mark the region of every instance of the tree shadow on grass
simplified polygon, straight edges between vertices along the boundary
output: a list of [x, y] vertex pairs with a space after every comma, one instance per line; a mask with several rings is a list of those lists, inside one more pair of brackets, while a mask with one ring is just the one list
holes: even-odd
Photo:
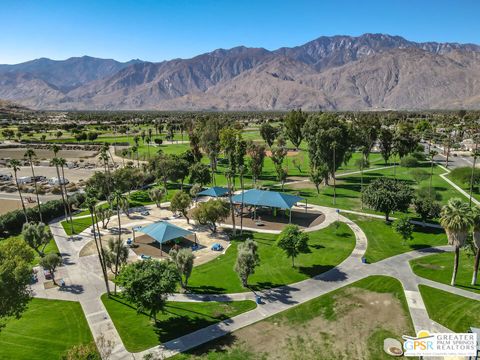
[[334, 266], [330, 265], [323, 265], [315, 264], [317, 265], [307, 266], [302, 266], [298, 267], [298, 271], [301, 273], [306, 275], [310, 277], [313, 277], [317, 275], [321, 274], [334, 268]]
[[222, 287], [218, 287], [210, 285], [206, 285], [194, 286], [189, 285], [189, 290], [191, 293], [204, 294], [221, 294], [226, 293], [227, 289]]
[[235, 345], [238, 341], [238, 337], [232, 333], [228, 333], [220, 338], [205, 343], [200, 346], [183, 353], [196, 356], [200, 356], [205, 355], [212, 352], [219, 353], [224, 353], [228, 352], [231, 347]]
[[297, 301], [292, 300], [292, 293], [300, 290], [294, 287], [285, 285], [286, 286], [282, 286], [275, 284], [273, 288], [266, 290], [262, 291], [262, 298], [266, 303], [279, 302], [285, 304], [296, 304]]

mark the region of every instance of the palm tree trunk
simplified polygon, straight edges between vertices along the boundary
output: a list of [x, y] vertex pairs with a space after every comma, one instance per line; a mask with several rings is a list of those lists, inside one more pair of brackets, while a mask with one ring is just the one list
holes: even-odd
[[[122, 234], [120, 215], [120, 199], [117, 199], [117, 215], [119, 232], [118, 239], [119, 244], [118, 245], [116, 253], [116, 257], [115, 266], [116, 270], [118, 269], [119, 257], [119, 252], [120, 252], [118, 247], [120, 246], [121, 242], [121, 232]], [[117, 288], [116, 281], [114, 283], [114, 292], [116, 295]], [[116, 280], [117, 273], [115, 273], [114, 275]]]
[[60, 178], [60, 173], [59, 168], [57, 164], [55, 164], [57, 174], [57, 178], [59, 182], [60, 190], [61, 190], [62, 200], [64, 207], [65, 219], [68, 219], [67, 204], [66, 206], [65, 198], [63, 190], [62, 182], [63, 184], [63, 179]]
[[70, 220], [71, 232], [73, 234], [75, 233], [74, 230], [73, 224], [72, 213], [70, 205], [68, 202], [68, 194], [66, 188], [65, 180], [64, 169], [63, 165], [61, 166], [62, 174], [62, 180], [61, 185], [65, 194], [67, 206], [67, 209]]
[[476, 256], [475, 257], [473, 273], [472, 281], [471, 285], [475, 286], [477, 282], [478, 270], [479, 270], [480, 258], [480, 248], [477, 248]]
[[22, 207], [24, 214], [26, 222], [27, 224], [28, 222], [28, 218], [24, 202], [18, 182], [17, 173], [16, 169], [14, 172], [15, 180], [17, 188], [21, 202]]
[[101, 253], [97, 239], [97, 233], [95, 230], [95, 226], [94, 209], [89, 209], [91, 210], [90, 212], [93, 229], [94, 230], [93, 234], [98, 256], [104, 277], [105, 284], [108, 296], [110, 293], [109, 285], [108, 281], [108, 277], [105, 270], [106, 269], [105, 264], [103, 257], [103, 253]]
[[242, 194], [241, 199], [241, 205], [240, 224], [240, 235], [243, 235], [243, 218], [244, 200], [244, 183], [243, 174], [240, 174], [240, 182]]
[[42, 214], [41, 209], [41, 205], [40, 203], [38, 191], [36, 178], [35, 174], [32, 160], [30, 158], [30, 164], [32, 172], [33, 180], [34, 178], [34, 184], [37, 201], [37, 205], [38, 209], [40, 222], [43, 222]]
[[457, 246], [455, 246], [455, 252], [454, 265], [451, 282], [451, 286], [455, 286], [455, 283], [458, 269], [459, 261], [459, 247]]

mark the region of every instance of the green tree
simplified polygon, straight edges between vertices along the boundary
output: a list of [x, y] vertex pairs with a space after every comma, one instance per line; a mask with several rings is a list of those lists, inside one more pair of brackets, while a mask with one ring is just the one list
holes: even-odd
[[307, 119], [307, 115], [300, 109], [298, 110], [293, 110], [289, 112], [286, 116], [284, 120], [285, 136], [291, 141], [297, 151], [304, 137], [303, 128]]
[[191, 197], [186, 193], [182, 191], [177, 191], [174, 195], [171, 200], [170, 206], [170, 210], [173, 212], [180, 212], [186, 219], [189, 224], [188, 210], [191, 204]]
[[379, 147], [381, 155], [385, 162], [385, 164], [387, 164], [394, 150], [393, 147], [394, 137], [394, 133], [387, 127], [383, 127], [380, 129], [379, 138]]
[[385, 214], [385, 220], [389, 222], [389, 214], [393, 211], [399, 211], [404, 212], [408, 210], [413, 198], [413, 191], [407, 184], [393, 179], [385, 178], [379, 178], [372, 181], [365, 189], [362, 194], [364, 202], [373, 209]]
[[392, 225], [394, 230], [401, 236], [403, 241], [403, 246], [407, 240], [411, 240], [413, 237], [412, 235], [414, 228], [413, 224], [410, 222], [410, 218], [407, 216], [403, 216], [398, 219], [394, 221]]
[[190, 166], [190, 183], [193, 184], [197, 183], [202, 185], [203, 186], [211, 182], [211, 175], [210, 170], [208, 166], [199, 162], [197, 162]]
[[43, 222], [42, 216], [41, 205], [38, 192], [37, 181], [34, 170], [33, 160], [36, 156], [36, 153], [31, 149], [27, 149], [24, 155], [25, 158], [28, 159], [31, 168], [32, 174], [37, 202], [38, 211], [40, 222]]
[[157, 207], [160, 208], [162, 200], [165, 198], [166, 194], [166, 190], [163, 188], [156, 187], [149, 190], [149, 195], [152, 200], [153, 201], [154, 201]]
[[325, 178], [328, 177], [328, 167], [324, 164], [320, 163], [315, 166], [311, 166], [310, 169], [310, 179], [314, 184], [316, 188], [317, 192], [317, 194], [320, 194], [320, 185]]
[[15, 159], [11, 159], [10, 161], [9, 159], [8, 167], [12, 168], [12, 169], [14, 173], [15, 182], [20, 199], [22, 207], [23, 212], [25, 217], [25, 222], [28, 223], [28, 218], [26, 209], [21, 191], [20, 187], [18, 183], [18, 172], [20, 169], [20, 161]]
[[417, 197], [413, 202], [416, 212], [420, 217], [425, 226], [426, 221], [429, 219], [433, 219], [439, 217], [440, 215], [441, 208], [438, 202], [435, 201], [434, 198], [426, 196], [428, 197]]
[[195, 203], [197, 200], [198, 194], [201, 190], [202, 192], [202, 185], [198, 183], [194, 183], [190, 189], [189, 192], [190, 196], [195, 199]]
[[273, 144], [278, 133], [278, 129], [272, 126], [271, 124], [267, 123], [263, 123], [260, 128], [260, 134], [262, 138], [265, 142], [270, 148]]
[[53, 282], [55, 284], [57, 284], [55, 278], [55, 273], [57, 268], [62, 265], [62, 258], [58, 255], [54, 253], [50, 253], [45, 256], [41, 258], [39, 263], [44, 269], [49, 271], [51, 273]]
[[255, 241], [251, 239], [247, 239], [246, 241], [238, 245], [236, 262], [234, 268], [240, 279], [244, 287], [248, 287], [248, 280], [249, 276], [254, 274], [255, 270], [255, 267], [259, 265], [260, 261], [257, 251], [258, 249], [257, 245]]
[[411, 170], [410, 173], [416, 183], [418, 184], [425, 180], [427, 180], [430, 176], [428, 172], [422, 169], [416, 168], [415, 168]]
[[286, 255], [292, 259], [292, 267], [296, 266], [295, 265], [294, 261], [297, 256], [302, 253], [306, 253], [310, 252], [308, 244], [309, 237], [307, 233], [301, 231], [299, 227], [295, 225], [287, 225], [282, 231], [277, 239], [277, 246], [283, 250], [286, 254]]
[[[169, 254], [172, 260], [176, 266], [178, 271], [180, 275], [180, 281], [182, 288], [187, 288], [188, 284], [188, 280], [190, 276], [193, 269], [194, 260], [194, 256], [191, 249], [183, 248], [178, 250], [174, 248], [169, 252]], [[183, 281], [183, 277], [185, 277], [185, 281]]]
[[22, 233], [23, 237], [26, 243], [33, 249], [37, 252], [37, 254], [43, 257], [45, 248], [48, 244], [53, 238], [53, 236], [49, 228], [43, 223], [35, 223], [31, 222], [23, 224]]
[[32, 268], [30, 264], [34, 258], [33, 252], [25, 242], [17, 238], [10, 238], [0, 242], [0, 318], [11, 316], [19, 316], [24, 309], [30, 298], [30, 291], [29, 286], [32, 274]]
[[192, 214], [192, 218], [202, 225], [207, 225], [212, 232], [212, 233], [216, 233], [217, 228], [216, 222], [222, 221], [226, 219], [230, 212], [229, 205], [225, 202], [221, 200], [216, 200], [212, 199], [208, 201], [200, 203], [193, 209]]
[[263, 169], [264, 161], [266, 155], [265, 151], [265, 147], [263, 145], [259, 145], [252, 142], [250, 142], [247, 147], [247, 152], [250, 157], [250, 160], [248, 165], [250, 169], [255, 187], [256, 186], [257, 181], [261, 175]]
[[[356, 160], [355, 163], [356, 167], [360, 170], [361, 178], [361, 185], [360, 190], [361, 188], [361, 193], [363, 193], [363, 183], [364, 173], [364, 169], [369, 167], [370, 165], [368, 159], [368, 157], [366, 158], [362, 156], [361, 158]], [[363, 197], [361, 197], [361, 207], [363, 211]]]
[[471, 210], [467, 203], [464, 202], [457, 198], [453, 198], [448, 201], [447, 205], [444, 205], [441, 212], [440, 223], [445, 230], [447, 235], [448, 243], [454, 247], [455, 256], [454, 261], [454, 265], [451, 282], [451, 286], [455, 286], [456, 277], [458, 269], [460, 248], [464, 245], [470, 228], [473, 222], [473, 219], [471, 214]]
[[62, 201], [64, 206], [64, 210], [65, 218], [70, 224], [72, 234], [74, 233], [73, 222], [69, 221], [67, 207], [68, 207], [63, 189], [63, 184], [65, 180], [64, 178], [60, 177], [60, 167], [59, 167], [62, 163], [60, 159], [56, 157], [54, 157], [51, 162], [55, 167], [56, 168], [58, 183], [61, 191]]
[[180, 279], [180, 275], [174, 263], [167, 261], [145, 260], [126, 265], [122, 269], [116, 281], [122, 288], [126, 299], [136, 306], [138, 312], [146, 312], [151, 316], [156, 323], [157, 320], [157, 313], [163, 309], [168, 296], [174, 292]]
[[126, 264], [129, 256], [129, 251], [128, 247], [124, 244], [122, 240], [110, 238], [108, 241], [107, 249], [106, 249], [104, 254], [106, 265], [114, 275], [116, 277], [119, 273], [122, 267], [122, 266]]
[[277, 175], [277, 180], [281, 182], [282, 192], [284, 189], [284, 184], [286, 180], [287, 176], [287, 172], [283, 167], [284, 160], [288, 153], [285, 140], [281, 136], [277, 140], [277, 145], [271, 149], [271, 158], [275, 168]]

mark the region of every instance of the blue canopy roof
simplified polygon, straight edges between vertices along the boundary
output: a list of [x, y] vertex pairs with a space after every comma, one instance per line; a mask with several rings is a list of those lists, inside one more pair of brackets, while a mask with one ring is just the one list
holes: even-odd
[[197, 194], [201, 196], [206, 196], [217, 197], [225, 195], [229, 192], [227, 188], [221, 187], [217, 187], [215, 186], [202, 191]]
[[161, 221], [146, 226], [139, 229], [138, 231], [150, 236], [156, 241], [162, 244], [170, 240], [178, 238], [188, 236], [194, 233], [188, 230], [187, 230], [165, 221]]
[[[296, 203], [301, 200], [304, 200], [304, 198], [297, 196], [287, 194], [273, 191], [266, 191], [253, 189], [244, 192], [243, 197], [243, 203], [249, 205], [274, 207], [284, 209], [291, 208]], [[236, 203], [242, 203], [242, 194], [238, 194], [232, 197], [232, 201]]]

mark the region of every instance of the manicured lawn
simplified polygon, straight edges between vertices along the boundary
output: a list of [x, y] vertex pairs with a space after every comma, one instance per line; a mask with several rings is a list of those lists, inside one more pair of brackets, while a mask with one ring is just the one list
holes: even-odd
[[444, 326], [455, 332], [467, 332], [470, 327], [480, 327], [480, 302], [476, 300], [471, 299], [420, 284], [419, 288], [430, 318]]
[[[449, 285], [451, 281], [451, 277], [453, 272], [454, 255], [454, 252], [444, 253], [434, 254], [409, 261], [413, 272], [417, 275], [434, 281]], [[475, 292], [480, 293], [480, 281], [474, 286], [471, 285], [471, 281], [473, 272], [474, 259], [474, 255], [468, 256], [463, 250], [461, 252], [458, 271], [456, 279], [456, 287]]]
[[367, 236], [368, 241], [367, 250], [365, 255], [367, 262], [371, 263], [379, 261], [389, 257], [410, 251], [433, 246], [446, 245], [447, 241], [446, 236], [443, 230], [429, 227], [416, 226], [412, 235], [414, 239], [407, 241], [404, 245], [402, 239], [398, 233], [394, 230], [391, 224], [386, 224], [384, 220], [344, 213], [342, 214], [358, 224]]
[[[268, 351], [273, 351], [278, 355], [278, 349], [283, 352], [283, 359], [332, 359], [336, 358], [349, 359], [357, 358], [350, 353], [350, 347], [345, 343], [340, 355], [335, 349], [336, 342], [344, 336], [344, 326], [355, 327], [361, 326], [363, 330], [366, 344], [358, 344], [364, 348], [362, 359], [391, 359], [388, 355], [383, 352], [383, 340], [387, 337], [392, 337], [402, 341], [401, 336], [405, 334], [414, 335], [414, 328], [410, 317], [406, 300], [401, 283], [392, 277], [380, 276], [371, 276], [359, 281], [289, 309], [236, 332], [226, 338], [213, 341], [186, 353], [178, 355], [172, 358], [176, 360], [197, 359], [207, 360], [254, 359], [265, 359], [276, 358]], [[393, 327], [388, 322], [379, 326], [371, 326], [370, 321], [374, 324], [379, 320], [372, 318], [358, 318], [360, 322], [347, 325], [353, 315], [357, 318], [358, 310], [375, 304], [376, 294], [390, 294], [400, 302], [400, 311], [392, 315], [397, 321], [403, 317], [401, 324]], [[362, 303], [352, 305], [348, 300], [353, 296], [369, 298], [369, 306]], [[293, 342], [298, 347], [285, 346], [285, 332], [291, 335]], [[272, 349], [270, 339], [273, 335], [277, 340], [277, 349]], [[325, 324], [325, 328], [319, 327], [318, 323]], [[336, 327], [329, 324], [341, 324]], [[280, 333], [276, 336], [277, 328]]]
[[30, 360], [59, 359], [65, 351], [75, 345], [91, 343], [93, 339], [79, 302], [38, 299], [34, 298], [30, 302], [27, 309], [19, 319], [8, 319], [5, 327], [0, 330], [0, 359]]
[[[83, 231], [87, 228], [92, 225], [92, 222], [90, 217], [85, 217], [83, 218], [76, 218], [78, 219], [73, 218], [73, 225], [74, 233], [77, 234], [81, 233]], [[71, 226], [70, 222], [65, 220], [61, 222], [61, 223], [67, 235], [72, 235]]]
[[[253, 238], [257, 242], [260, 259], [260, 265], [256, 268], [255, 273], [249, 279], [249, 285], [254, 289], [270, 288], [297, 282], [319, 274], [331, 269], [347, 258], [355, 246], [355, 238], [353, 233], [347, 225], [341, 223], [337, 231], [334, 224], [324, 229], [309, 234], [310, 238], [309, 245], [311, 253], [301, 254], [295, 259], [295, 268], [292, 267], [291, 259], [276, 245], [277, 235], [253, 233], [244, 236]], [[194, 268], [189, 283], [190, 289], [195, 292], [206, 293], [231, 293], [249, 291], [243, 288], [237, 275], [234, 270], [237, 253], [237, 247], [241, 240], [232, 240], [232, 244], [227, 250], [225, 254], [207, 263]]]
[[118, 331], [127, 350], [134, 352], [138, 352], [144, 350], [189, 333], [224, 320], [255, 308], [256, 304], [252, 301], [224, 302], [226, 303], [214, 302], [204, 302], [200, 303], [188, 302], [167, 302], [164, 312], [157, 315], [157, 325], [146, 315], [142, 313], [137, 313], [136, 309], [127, 302], [122, 297], [113, 297], [109, 298], [104, 293], [102, 300]]
[[[448, 174], [447, 177], [449, 179], [469, 194], [470, 192], [470, 186], [468, 183], [464, 183], [460, 181], [459, 181], [450, 174]], [[474, 190], [472, 192], [473, 198], [480, 201], [480, 197], [479, 188], [478, 186], [474, 186], [472, 190]]]

